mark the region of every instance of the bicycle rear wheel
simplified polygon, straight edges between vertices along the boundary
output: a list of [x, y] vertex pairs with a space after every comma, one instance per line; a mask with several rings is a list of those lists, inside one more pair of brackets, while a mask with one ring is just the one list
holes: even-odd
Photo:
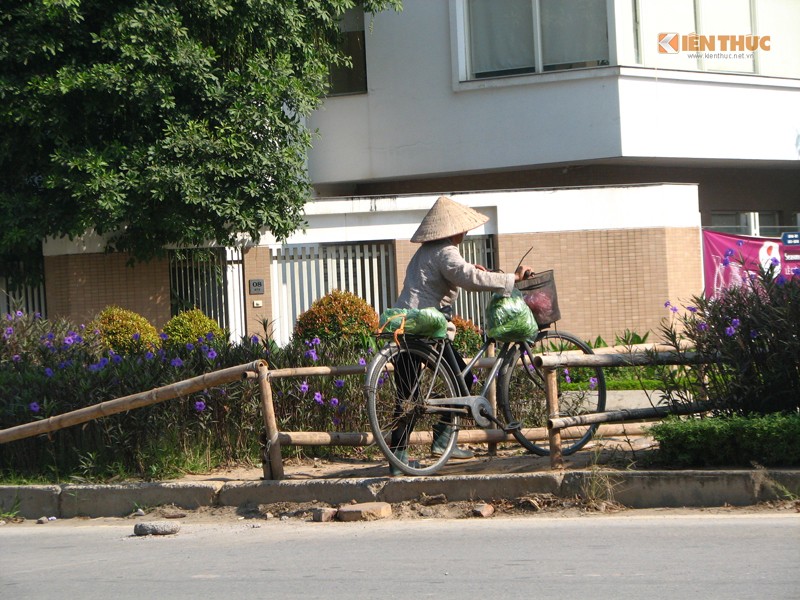
[[[459, 416], [445, 409], [441, 412], [435, 412], [424, 402], [429, 398], [451, 398], [461, 395], [454, 375], [444, 360], [438, 362], [438, 353], [425, 343], [404, 339], [400, 345], [391, 342], [376, 354], [367, 369], [365, 393], [370, 426], [376, 442], [391, 465], [408, 475], [431, 475], [440, 469], [447, 461], [456, 446]], [[443, 420], [453, 428], [447, 444], [440, 456], [431, 455], [432, 428]]]
[[[533, 366], [532, 360], [537, 354], [548, 355], [576, 352], [584, 354], [593, 354], [592, 349], [582, 341], [569, 333], [546, 330], [539, 333], [536, 341], [530, 345], [532, 356], [526, 352], [521, 344], [517, 344], [500, 374], [498, 381], [497, 397], [507, 422], [519, 421], [522, 425], [522, 429], [546, 427], [548, 418], [544, 382], [544, 373]], [[605, 411], [606, 387], [603, 371], [600, 367], [570, 367], [558, 369], [557, 374], [559, 416], [571, 416]], [[584, 446], [594, 435], [598, 425], [562, 429], [562, 454], [572, 454]], [[522, 446], [537, 455], [546, 456], [550, 454], [549, 444], [546, 438], [538, 442], [527, 438], [523, 430], [517, 429], [512, 433]]]

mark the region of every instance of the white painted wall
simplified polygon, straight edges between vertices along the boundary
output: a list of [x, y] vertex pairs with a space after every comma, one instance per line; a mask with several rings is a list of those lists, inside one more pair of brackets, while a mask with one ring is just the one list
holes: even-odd
[[[690, 184], [651, 184], [627, 186], [548, 189], [452, 194], [452, 198], [490, 217], [490, 221], [480, 228], [473, 230], [472, 234], [507, 234], [537, 232], [578, 231], [673, 227], [701, 227], [697, 186]], [[301, 244], [410, 239], [427, 211], [435, 203], [436, 195], [375, 198], [317, 199], [306, 204], [306, 216], [309, 226], [306, 232], [298, 232], [287, 240], [286, 244]], [[261, 240], [261, 245], [277, 245], [274, 238], [266, 234]]]
[[[800, 161], [800, 80], [749, 75], [704, 73], [637, 67], [609, 67], [460, 83], [457, 79], [457, 53], [453, 45], [452, 8], [458, 0], [405, 0], [402, 13], [386, 12], [376, 16], [366, 40], [369, 94], [328, 99], [308, 123], [321, 133], [309, 157], [310, 178], [316, 184], [416, 177], [622, 158], [689, 158], [699, 162], [732, 159], [772, 161]], [[633, 64], [630, 3], [614, 0], [611, 20], [620, 31], [612, 37], [614, 52], [624, 64]]]

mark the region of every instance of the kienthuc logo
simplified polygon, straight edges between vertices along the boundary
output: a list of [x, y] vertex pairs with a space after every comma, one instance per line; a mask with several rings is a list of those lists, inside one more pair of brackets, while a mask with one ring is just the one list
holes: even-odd
[[681, 52], [753, 52], [757, 50], [771, 51], [771, 37], [754, 35], [701, 35], [694, 33], [686, 35], [671, 32], [658, 34], [658, 54], [677, 54]]

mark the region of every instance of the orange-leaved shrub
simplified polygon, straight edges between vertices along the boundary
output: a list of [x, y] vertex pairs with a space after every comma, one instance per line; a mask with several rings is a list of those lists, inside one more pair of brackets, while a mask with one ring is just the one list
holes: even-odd
[[378, 325], [378, 316], [373, 307], [361, 298], [347, 291], [334, 290], [312, 303], [311, 307], [299, 317], [295, 325], [294, 334], [295, 339], [308, 340], [315, 338], [325, 341], [337, 338], [367, 336], [373, 333]]

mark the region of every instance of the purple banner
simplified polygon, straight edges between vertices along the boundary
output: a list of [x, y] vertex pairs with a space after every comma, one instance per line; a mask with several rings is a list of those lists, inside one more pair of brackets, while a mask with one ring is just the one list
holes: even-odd
[[800, 266], [800, 258], [794, 255], [800, 253], [782, 245], [780, 239], [753, 237], [728, 234], [710, 231], [703, 231], [703, 259], [705, 282], [705, 293], [707, 297], [713, 297], [723, 288], [741, 284], [749, 278], [750, 273], [757, 273], [759, 264], [767, 268], [772, 264], [777, 265], [776, 273], [791, 278], [796, 275]]

